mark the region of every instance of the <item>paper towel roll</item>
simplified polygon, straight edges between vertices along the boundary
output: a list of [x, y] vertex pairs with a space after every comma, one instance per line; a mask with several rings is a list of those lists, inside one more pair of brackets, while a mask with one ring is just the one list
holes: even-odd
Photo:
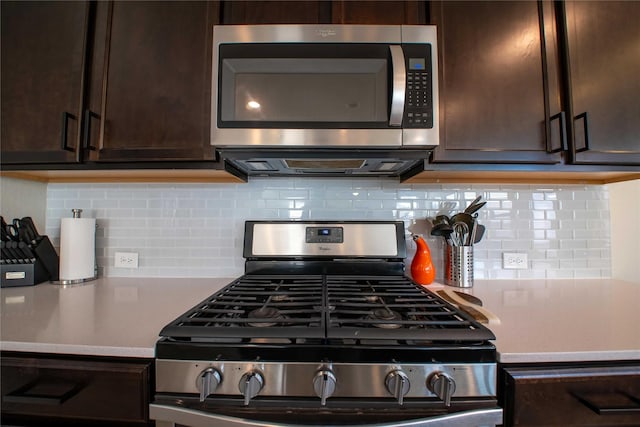
[[91, 279], [95, 277], [95, 226], [96, 222], [95, 218], [62, 218], [61, 223], [60, 246], [60, 269], [59, 273], [60, 281], [64, 282], [71, 281], [81, 281], [87, 279]]

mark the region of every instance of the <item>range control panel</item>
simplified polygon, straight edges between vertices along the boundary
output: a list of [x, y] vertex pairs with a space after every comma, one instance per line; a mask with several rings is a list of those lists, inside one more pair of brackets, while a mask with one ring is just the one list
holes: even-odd
[[306, 243], [343, 243], [343, 227], [306, 227]]

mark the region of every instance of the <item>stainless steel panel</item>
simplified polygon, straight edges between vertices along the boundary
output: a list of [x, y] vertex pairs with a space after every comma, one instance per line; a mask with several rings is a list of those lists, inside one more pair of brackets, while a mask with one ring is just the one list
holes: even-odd
[[440, 133], [439, 128], [439, 77], [437, 31], [436, 26], [402, 26], [402, 37], [403, 43], [431, 43], [432, 49], [432, 53], [431, 57], [432, 63], [431, 67], [433, 103], [433, 128], [429, 129], [404, 129], [402, 137], [402, 145], [407, 148], [425, 146], [435, 146], [439, 145], [439, 137]]
[[[252, 254], [256, 256], [325, 256], [348, 257], [397, 257], [399, 253], [396, 230], [396, 225], [392, 223], [325, 223], [321, 224], [301, 222], [301, 223], [290, 222], [286, 223], [258, 223], [253, 225]], [[306, 243], [306, 231], [308, 227], [339, 227], [343, 229], [343, 243]]]
[[[150, 404], [150, 418], [156, 421], [156, 427], [173, 427], [177, 424], [190, 427], [209, 427], [215, 425], [230, 427], [301, 427], [301, 424], [264, 422], [209, 413], [177, 407], [162, 405]], [[488, 427], [503, 424], [503, 410], [499, 408], [484, 409], [467, 411], [426, 418], [404, 421], [392, 422], [381, 424], [365, 424], [354, 422], [353, 426], [368, 427]], [[295, 419], [295, 414], [290, 415]]]
[[199, 393], [197, 386], [197, 379], [202, 371], [208, 368], [215, 368], [222, 374], [222, 381], [215, 394], [240, 396], [238, 385], [243, 374], [255, 370], [260, 371], [264, 378], [264, 386], [259, 396], [302, 397], [317, 398], [312, 381], [318, 370], [327, 368], [332, 370], [337, 379], [336, 389], [332, 397], [359, 398], [388, 398], [392, 403], [396, 399], [389, 393], [385, 385], [385, 377], [394, 370], [402, 370], [410, 380], [410, 388], [405, 398], [428, 398], [436, 396], [426, 386], [427, 377], [435, 372], [446, 373], [454, 379], [456, 387], [453, 397], [491, 397], [496, 395], [496, 363], [462, 364], [440, 364], [436, 363], [414, 364], [380, 364], [332, 363], [334, 364], [291, 362], [229, 362], [170, 360], [157, 359], [156, 364], [156, 392]]
[[[284, 147], [305, 146], [323, 148], [357, 147], [394, 148], [401, 148], [403, 134], [402, 129], [267, 129], [217, 128], [215, 114], [212, 118], [212, 145], [219, 147], [253, 147], [273, 148]], [[427, 140], [426, 129], [417, 129], [414, 131], [425, 133], [422, 139]]]
[[321, 24], [307, 24], [303, 25], [293, 24], [281, 24], [277, 25], [236, 25], [214, 26], [214, 39], [216, 44], [229, 43], [340, 43], [400, 43], [402, 38], [402, 27], [395, 25], [343, 25]]

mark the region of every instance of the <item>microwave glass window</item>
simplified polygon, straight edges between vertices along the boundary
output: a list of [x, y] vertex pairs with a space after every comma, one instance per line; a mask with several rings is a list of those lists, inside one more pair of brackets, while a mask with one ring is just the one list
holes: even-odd
[[314, 58], [234, 58], [223, 60], [219, 103], [221, 121], [284, 122], [384, 122], [388, 120], [387, 75], [388, 64], [386, 59]]

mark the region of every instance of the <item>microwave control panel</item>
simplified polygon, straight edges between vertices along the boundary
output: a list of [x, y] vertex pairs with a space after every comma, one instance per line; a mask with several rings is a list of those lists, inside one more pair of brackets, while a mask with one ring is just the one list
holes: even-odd
[[404, 107], [403, 128], [433, 128], [434, 113], [433, 86], [432, 80], [434, 73], [432, 69], [431, 44], [403, 44], [403, 49], [405, 57], [406, 77], [405, 108]]

